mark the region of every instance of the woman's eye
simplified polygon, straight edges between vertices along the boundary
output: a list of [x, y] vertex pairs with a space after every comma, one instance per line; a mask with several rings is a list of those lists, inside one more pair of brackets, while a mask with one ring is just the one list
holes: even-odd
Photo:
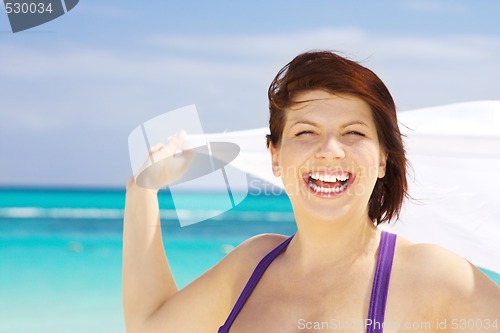
[[357, 131], [350, 131], [345, 134], [352, 135], [360, 136], [364, 137], [366, 135], [362, 133]]
[[295, 136], [301, 136], [314, 134], [314, 132], [306, 130], [302, 131], [301, 131], [295, 134]]

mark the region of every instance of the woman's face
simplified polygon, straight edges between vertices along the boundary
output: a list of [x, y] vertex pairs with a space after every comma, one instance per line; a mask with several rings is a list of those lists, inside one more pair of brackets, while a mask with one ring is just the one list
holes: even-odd
[[286, 120], [279, 147], [271, 147], [274, 174], [281, 177], [297, 218], [301, 216], [323, 220], [334, 220], [368, 217], [368, 202], [377, 179], [385, 176], [386, 154], [379, 144], [377, 131], [369, 105], [359, 98], [348, 95], [334, 95], [321, 90], [314, 90], [301, 93], [295, 98], [296, 104], [286, 110]]

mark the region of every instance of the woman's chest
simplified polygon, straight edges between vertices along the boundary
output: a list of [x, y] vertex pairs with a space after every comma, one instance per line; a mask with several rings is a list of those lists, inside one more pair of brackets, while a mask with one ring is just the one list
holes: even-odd
[[[312, 277], [302, 280], [292, 276], [287, 279], [277, 278], [273, 281], [268, 278], [262, 280], [247, 301], [230, 329], [230, 333], [263, 332], [284, 332], [288, 333], [301, 332], [325, 332], [352, 333], [379, 332], [378, 328], [384, 327], [383, 333], [434, 332], [436, 324], [428, 320], [423, 299], [419, 294], [419, 290], [410, 290], [400, 283], [389, 289], [387, 300], [387, 305], [384, 309], [376, 308], [376, 304], [372, 304], [373, 291], [372, 287], [373, 283], [369, 272], [360, 272], [343, 276], [337, 275]], [[371, 306], [372, 312], [383, 313], [383, 319], [379, 316], [373, 319], [369, 316]]]

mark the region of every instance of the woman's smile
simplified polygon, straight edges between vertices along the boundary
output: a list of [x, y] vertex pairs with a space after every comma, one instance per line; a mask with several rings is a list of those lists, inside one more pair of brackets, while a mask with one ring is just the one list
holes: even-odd
[[320, 170], [306, 173], [303, 175], [303, 179], [312, 194], [321, 198], [335, 198], [340, 196], [347, 192], [348, 189], [355, 179], [352, 173], [343, 171], [341, 170], [327, 169], [325, 170]]

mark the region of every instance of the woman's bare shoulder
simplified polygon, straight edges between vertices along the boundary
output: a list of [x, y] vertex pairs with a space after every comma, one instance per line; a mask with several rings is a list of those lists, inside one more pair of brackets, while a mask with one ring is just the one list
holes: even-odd
[[259, 234], [261, 235], [254, 236], [244, 241], [232, 251], [228, 255], [224, 260], [231, 266], [238, 266], [238, 269], [243, 269], [254, 268], [263, 257], [279, 245], [289, 237], [278, 234]]
[[255, 268], [264, 257], [275, 248], [288, 238], [286, 236], [275, 234], [262, 234], [250, 238], [243, 242], [233, 250], [218, 264], [216, 269], [220, 270], [226, 278], [226, 287], [230, 294], [231, 303], [232, 305], [249, 279]]
[[405, 286], [416, 293], [425, 293], [432, 296], [433, 302], [440, 308], [443, 316], [451, 312], [456, 314], [473, 315], [478, 313], [488, 314], [493, 309], [500, 309], [500, 288], [474, 265], [461, 256], [440, 246], [432, 244], [417, 244], [398, 236], [394, 269], [410, 284]]
[[477, 268], [464, 258], [453, 252], [438, 245], [426, 243], [414, 243], [402, 237], [398, 237], [397, 249], [396, 252], [399, 257], [399, 263], [404, 266], [407, 271], [411, 272], [417, 276], [425, 277], [434, 283], [440, 282], [440, 281], [452, 286], [456, 283], [461, 283], [465, 282], [472, 277], [472, 272]]
[[205, 275], [223, 277], [220, 279], [216, 278], [226, 286], [226, 290], [234, 292], [240, 289], [241, 283], [249, 278], [252, 272], [262, 258], [285, 240], [288, 238], [286, 236], [275, 234], [261, 234], [250, 238], [244, 241], [230, 252], [220, 261], [202, 276], [202, 280]]
[[414, 243], [402, 237], [398, 237], [398, 241], [396, 251], [396, 262], [403, 267], [405, 271], [417, 278], [421, 279], [431, 286], [439, 286], [439, 288], [452, 289], [460, 287], [460, 289], [474, 282], [474, 271], [478, 269], [464, 258], [453, 252], [438, 245], [425, 243]]

